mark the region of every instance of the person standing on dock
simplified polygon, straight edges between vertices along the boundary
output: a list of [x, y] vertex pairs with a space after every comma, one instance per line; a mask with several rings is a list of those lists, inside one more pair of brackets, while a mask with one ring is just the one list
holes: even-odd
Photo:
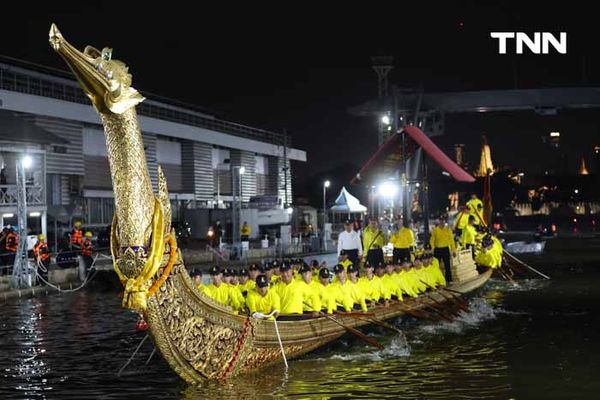
[[91, 238], [92, 238], [92, 232], [87, 231], [84, 236], [84, 240], [83, 240], [81, 252], [85, 266], [87, 272], [92, 265], [93, 264], [93, 260], [92, 256], [93, 246]]
[[73, 228], [70, 234], [70, 240], [71, 248], [80, 249], [81, 249], [82, 244], [83, 240], [83, 233], [81, 229], [81, 222], [79, 221], [75, 221]]
[[51, 258], [50, 257], [51, 254], [44, 234], [39, 234], [37, 243], [33, 248], [33, 255], [38, 267], [38, 273], [41, 277], [43, 279], [47, 281], [48, 279], [48, 275]]
[[456, 247], [453, 234], [450, 228], [448, 227], [446, 218], [443, 216], [439, 218], [438, 223], [433, 229], [431, 234], [430, 243], [433, 250], [434, 257], [444, 263], [445, 273], [445, 278], [448, 284], [452, 282], [451, 261], [451, 254], [454, 258], [456, 254]]
[[363, 256], [363, 248], [360, 237], [359, 233], [353, 230], [352, 224], [350, 220], [346, 220], [344, 224], [344, 231], [341, 232], [338, 237], [337, 252], [341, 262], [342, 251], [346, 254], [347, 258], [357, 267], [359, 258]]
[[377, 265], [380, 263], [384, 264], [384, 259], [383, 248], [386, 244], [386, 240], [383, 232], [379, 229], [377, 219], [371, 218], [368, 226], [364, 229], [363, 236], [363, 247], [364, 255], [366, 252], [367, 261], [372, 265]]
[[244, 221], [242, 227], [240, 228], [241, 240], [242, 242], [249, 241], [249, 238], [251, 234], [251, 228], [248, 224], [247, 221]]

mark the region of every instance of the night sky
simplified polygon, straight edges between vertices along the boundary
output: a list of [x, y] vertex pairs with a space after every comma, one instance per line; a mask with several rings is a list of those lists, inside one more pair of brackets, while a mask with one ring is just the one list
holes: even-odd
[[[127, 62], [134, 77], [136, 89], [199, 105], [227, 119], [292, 134], [293, 146], [308, 151], [308, 165], [295, 165], [296, 189], [317, 184], [314, 176], [323, 177], [334, 168], [358, 168], [377, 147], [376, 121], [350, 116], [346, 110], [376, 96], [376, 76], [370, 68], [370, 55], [395, 55], [397, 64], [389, 79], [401, 87], [423, 86], [426, 92], [573, 86], [600, 86], [598, 46], [599, 28], [588, 3], [561, 3], [561, 8], [554, 8], [546, 2], [524, 8], [521, 4], [479, 6], [466, 2], [442, 6], [427, 2], [418, 7], [407, 7], [406, 2], [392, 2], [379, 6], [352, 5], [348, 2], [325, 6], [321, 3], [293, 2], [241, 5], [232, 2], [218, 7], [171, 1], [155, 6], [148, 2], [144, 6], [98, 1], [93, 5], [48, 3], [44, 4], [5, 10], [1, 28], [0, 54], [63, 69], [62, 60], [48, 47], [47, 36], [50, 22], [56, 22], [65, 37], [80, 50], [88, 44], [98, 48], [114, 47], [113, 57]], [[540, 136], [560, 129], [572, 172], [583, 155], [591, 165], [592, 146], [599, 143], [600, 111], [582, 112], [565, 112], [556, 117], [541, 117], [531, 113], [470, 115], [464, 114], [448, 117], [445, 137], [435, 138], [449, 153], [452, 143], [465, 143], [470, 164], [477, 164], [481, 134], [487, 134], [497, 165], [510, 165], [534, 174], [548, 168], [548, 150], [534, 150], [542, 145]], [[497, 55], [497, 42], [489, 37], [489, 31], [533, 31], [568, 32], [568, 55]]]

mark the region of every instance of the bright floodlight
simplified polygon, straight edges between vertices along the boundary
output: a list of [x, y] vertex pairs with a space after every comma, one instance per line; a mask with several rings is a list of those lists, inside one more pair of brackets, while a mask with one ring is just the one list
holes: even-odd
[[245, 172], [245, 167], [243, 166], [241, 166], [239, 170], [240, 174], [244, 174]]
[[387, 115], [383, 115], [381, 119], [382, 123], [386, 125], [390, 125], [390, 117]]
[[551, 132], [550, 135], [550, 137], [560, 137], [560, 132]]
[[324, 187], [326, 188], [330, 187], [330, 183], [331, 184], [329, 180], [326, 180], [324, 183]]
[[395, 196], [398, 190], [398, 186], [391, 182], [383, 182], [379, 187], [379, 193], [384, 196], [386, 197], [390, 197], [390, 198]]
[[293, 209], [292, 207], [288, 207], [290, 208], [286, 208], [288, 209], [286, 210], [288, 214], [292, 214], [293, 213]]
[[33, 163], [31, 156], [27, 155], [25, 155], [22, 159], [21, 161], [24, 168], [26, 168], [26, 169], [31, 167]]

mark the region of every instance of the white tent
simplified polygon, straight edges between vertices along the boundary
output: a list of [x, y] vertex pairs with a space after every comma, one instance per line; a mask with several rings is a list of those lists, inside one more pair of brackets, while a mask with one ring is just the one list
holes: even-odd
[[355, 213], [362, 213], [367, 211], [366, 207], [360, 204], [359, 200], [353, 196], [343, 187], [339, 195], [335, 201], [335, 204], [331, 208], [332, 213], [342, 213], [346, 214]]

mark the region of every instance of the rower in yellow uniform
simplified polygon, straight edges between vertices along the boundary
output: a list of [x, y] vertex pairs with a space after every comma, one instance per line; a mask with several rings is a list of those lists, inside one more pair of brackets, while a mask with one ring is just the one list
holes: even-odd
[[407, 260], [404, 260], [401, 265], [396, 265], [394, 268], [394, 273], [392, 276], [396, 283], [403, 293], [411, 297], [417, 297], [419, 292], [420, 287], [414, 279], [411, 273], [411, 261]]
[[373, 266], [369, 263], [365, 263], [365, 275], [360, 277], [358, 281], [358, 286], [360, 290], [365, 298], [367, 305], [372, 304], [376, 304], [383, 300], [383, 285], [380, 278], [375, 275]]
[[335, 297], [336, 305], [338, 310], [348, 312], [352, 310], [354, 305], [353, 297], [352, 295], [350, 286], [348, 285], [347, 276], [344, 267], [340, 264], [336, 264], [333, 269], [336, 279], [330, 286], [333, 293]]
[[314, 305], [320, 305], [319, 299], [315, 298], [316, 296], [313, 291], [310, 291], [305, 283], [294, 279], [291, 265], [284, 263], [281, 267], [281, 279], [273, 288], [279, 296], [281, 301], [281, 314], [302, 314], [304, 310], [305, 304], [308, 304], [308, 311], [315, 313], [320, 312], [320, 307], [315, 310]]
[[415, 242], [414, 233], [412, 229], [410, 229], [408, 221], [404, 221], [402, 227], [396, 233], [391, 235], [390, 241], [393, 245], [393, 259], [392, 263], [397, 264], [406, 259], [410, 259], [411, 253], [415, 246]]
[[494, 244], [492, 238], [485, 237], [482, 241], [482, 245], [480, 250], [476, 253], [475, 263], [477, 267], [478, 272], [481, 273], [485, 272], [487, 269], [491, 268], [493, 269], [499, 267], [501, 264], [501, 257], [500, 259], [494, 254], [493, 247]]
[[366, 227], [363, 232], [363, 254], [366, 255], [367, 261], [372, 265], [377, 265], [384, 262], [383, 248], [386, 244], [386, 237], [382, 230], [379, 228], [377, 219], [371, 218], [369, 222], [369, 226]]
[[366, 299], [358, 284], [358, 269], [353, 265], [349, 265], [347, 273], [347, 283], [350, 287], [350, 291], [355, 308], [359, 307], [363, 312], [367, 311]]
[[430, 276], [432, 282], [434, 282], [436, 287], [439, 286], [446, 286], [446, 281], [444, 275], [440, 269], [439, 260], [433, 256], [430, 245], [425, 243], [424, 250], [423, 261], [425, 268]]
[[202, 291], [203, 282], [203, 278], [202, 273], [199, 269], [194, 275], [193, 281], [197, 288]]
[[[266, 275], [258, 275], [256, 279], [256, 289], [249, 290], [246, 301], [246, 305], [251, 315], [255, 313], [270, 314], [274, 311], [279, 311], [281, 308], [280, 299], [278, 295], [274, 290], [270, 290], [268, 281]], [[274, 319], [272, 316], [268, 319]]]
[[319, 291], [317, 287], [318, 283], [313, 281], [312, 276], [312, 268], [308, 265], [303, 265], [299, 271], [299, 276], [301, 277], [300, 284], [304, 284], [306, 286], [305, 290], [307, 290], [310, 294], [307, 300], [304, 301], [304, 312], [309, 312], [320, 311], [322, 308]]
[[325, 267], [321, 268], [318, 274], [319, 278], [319, 282], [315, 283], [314, 289], [319, 295], [321, 303], [321, 309], [328, 314], [332, 314], [335, 309], [336, 311], [336, 302], [335, 291], [332, 287], [330, 283], [331, 275], [330, 271]]
[[390, 295], [391, 299], [395, 299], [403, 301], [402, 290], [398, 283], [397, 278], [394, 273], [394, 267], [391, 263], [385, 266], [385, 275], [382, 276], [382, 283], [384, 288]]
[[216, 266], [211, 268], [210, 272], [212, 283], [208, 285], [202, 286], [202, 291], [208, 296], [217, 302], [223, 305], [231, 307], [237, 310], [238, 305], [233, 302], [231, 297], [231, 293], [228, 285], [223, 282], [223, 272]]
[[375, 268], [375, 276], [379, 281], [380, 288], [381, 292], [381, 298], [387, 306], [389, 303], [390, 298], [391, 300], [391, 293], [386, 286], [383, 281], [384, 278], [386, 274], [386, 268], [383, 264], [379, 263]]

